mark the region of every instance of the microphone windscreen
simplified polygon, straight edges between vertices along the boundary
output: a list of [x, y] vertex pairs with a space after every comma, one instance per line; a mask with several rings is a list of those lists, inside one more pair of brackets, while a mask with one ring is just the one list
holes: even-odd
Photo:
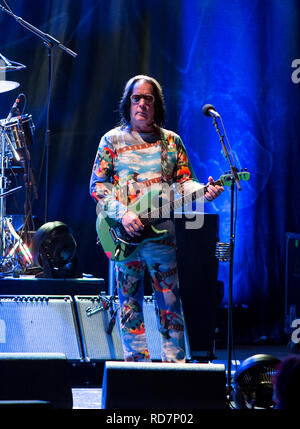
[[209, 111], [210, 109], [215, 110], [214, 106], [210, 104], [206, 104], [202, 107], [202, 111], [204, 115], [209, 116], [210, 116]]

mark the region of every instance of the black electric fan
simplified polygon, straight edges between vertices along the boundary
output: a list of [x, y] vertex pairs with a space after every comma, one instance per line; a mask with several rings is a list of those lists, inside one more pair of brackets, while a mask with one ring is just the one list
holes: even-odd
[[273, 396], [273, 381], [274, 377], [277, 373], [277, 369], [281, 361], [276, 357], [266, 354], [257, 354], [245, 360], [237, 370], [234, 376], [234, 392], [233, 399], [237, 408], [242, 409], [268, 409], [274, 407]]

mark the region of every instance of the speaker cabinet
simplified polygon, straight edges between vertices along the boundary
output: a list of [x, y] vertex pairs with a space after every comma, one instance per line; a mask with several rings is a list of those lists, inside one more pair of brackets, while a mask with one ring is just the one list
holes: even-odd
[[37, 353], [62, 353], [70, 360], [78, 361], [82, 360], [82, 354], [74, 310], [73, 300], [67, 296], [6, 296], [0, 295], [0, 352]]
[[[74, 300], [77, 308], [80, 332], [82, 337], [84, 353], [87, 360], [105, 361], [108, 360], [124, 360], [124, 356], [120, 334], [119, 307], [119, 300], [113, 296], [75, 296]], [[154, 361], [161, 361], [161, 339], [157, 324], [155, 301], [152, 296], [144, 296], [143, 307], [145, 328], [150, 357]], [[187, 353], [187, 358], [190, 359], [189, 345], [187, 333], [185, 333], [185, 342]], [[111, 333], [107, 333], [111, 323], [113, 314], [115, 317], [115, 323], [112, 327]]]
[[71, 409], [73, 404], [71, 384], [69, 374], [69, 369], [65, 355], [57, 353], [0, 353], [0, 407], [18, 406], [43, 407], [61, 409]]
[[104, 367], [102, 390], [102, 409], [224, 409], [226, 400], [226, 385], [225, 366], [220, 364], [198, 364], [188, 363], [184, 364], [162, 363], [119, 362], [107, 361]]
[[204, 357], [212, 358], [213, 356], [218, 301], [217, 303], [218, 282], [218, 261], [215, 256], [216, 244], [218, 240], [219, 219], [218, 215], [212, 214], [201, 215], [204, 216], [204, 225], [199, 229], [188, 229], [186, 224], [185, 217], [181, 218], [175, 219], [176, 234], [178, 247], [177, 254], [179, 276], [180, 292], [184, 311], [187, 330], [189, 334], [189, 340], [192, 356], [195, 351], [200, 351]]
[[116, 309], [116, 304], [112, 297], [101, 295], [99, 296], [75, 296], [74, 299], [77, 310], [79, 325], [82, 341], [85, 359], [89, 361], [122, 360], [124, 357], [119, 331], [119, 325], [116, 317], [116, 322], [113, 326], [110, 334], [107, 333], [112, 317], [113, 313]]

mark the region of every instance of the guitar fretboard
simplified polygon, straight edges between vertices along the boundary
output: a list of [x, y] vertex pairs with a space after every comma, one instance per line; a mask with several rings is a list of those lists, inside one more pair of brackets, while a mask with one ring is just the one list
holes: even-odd
[[[175, 210], [191, 202], [196, 200], [203, 199], [205, 194], [207, 190], [207, 185], [200, 188], [189, 193], [185, 193], [181, 196], [175, 200], [171, 199], [158, 207], [150, 209], [145, 210], [138, 216], [141, 218], [144, 225], [148, 225], [154, 219], [169, 218], [171, 213]], [[219, 180], [215, 182], [214, 181], [214, 185], [221, 185], [221, 181]]]

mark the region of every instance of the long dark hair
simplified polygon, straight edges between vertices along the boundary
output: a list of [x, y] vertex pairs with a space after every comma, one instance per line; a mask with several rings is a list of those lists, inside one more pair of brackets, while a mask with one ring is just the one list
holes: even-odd
[[119, 107], [119, 111], [121, 119], [121, 125], [129, 125], [131, 120], [130, 115], [130, 110], [131, 102], [130, 97], [133, 91], [133, 88], [136, 82], [140, 80], [143, 80], [151, 84], [153, 88], [153, 94], [155, 98], [154, 105], [154, 123], [161, 128], [164, 124], [166, 111], [165, 106], [164, 99], [161, 86], [156, 79], [153, 78], [146, 75], [137, 75], [129, 80], [126, 84], [120, 103]]

